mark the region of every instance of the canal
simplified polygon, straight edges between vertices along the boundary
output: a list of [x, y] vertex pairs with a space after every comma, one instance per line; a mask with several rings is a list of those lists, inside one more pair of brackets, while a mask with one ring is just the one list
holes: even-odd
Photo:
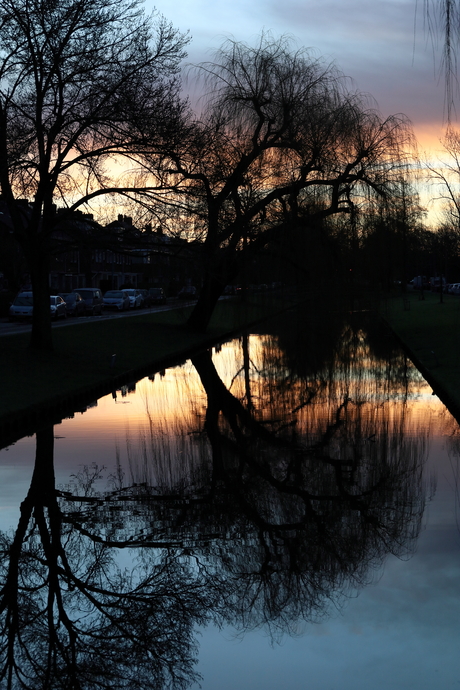
[[74, 415], [0, 450], [0, 688], [197, 688], [227, 690], [365, 690], [459, 688], [458, 642], [460, 613], [459, 426], [391, 336], [367, 314], [336, 315], [312, 320], [308, 314], [292, 312], [198, 355], [183, 364], [135, 381], [75, 411]]

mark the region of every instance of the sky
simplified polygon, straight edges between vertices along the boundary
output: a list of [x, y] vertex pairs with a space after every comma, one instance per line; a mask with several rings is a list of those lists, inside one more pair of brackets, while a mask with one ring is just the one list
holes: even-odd
[[208, 59], [227, 36], [253, 44], [262, 30], [270, 30], [274, 35], [291, 34], [301, 46], [312, 48], [325, 58], [333, 60], [346, 75], [352, 78], [358, 90], [371, 94], [376, 100], [383, 115], [403, 112], [412, 120], [415, 130], [423, 140], [428, 142], [427, 134], [431, 135], [434, 145], [442, 135], [444, 122], [444, 83], [440, 67], [440, 53], [434, 54], [432, 42], [426, 30], [422, 0], [347, 0], [251, 0], [192, 0], [158, 0], [154, 3], [147, 0], [146, 8], [155, 7], [181, 31], [190, 30], [192, 41], [188, 48], [188, 61], [193, 63]]
[[274, 35], [291, 34], [300, 45], [314, 49], [318, 55], [335, 62], [342, 72], [353, 80], [356, 89], [372, 96], [376, 101], [382, 116], [403, 112], [412, 122], [422, 157], [434, 162], [442, 148], [440, 143], [445, 127], [445, 93], [439, 46], [435, 47], [426, 27], [422, 0], [291, 0], [173, 0], [147, 0], [146, 9], [154, 7], [182, 31], [190, 31], [192, 40], [188, 48], [188, 62], [196, 63], [212, 58], [212, 53], [228, 37], [254, 44], [262, 30], [270, 30]]

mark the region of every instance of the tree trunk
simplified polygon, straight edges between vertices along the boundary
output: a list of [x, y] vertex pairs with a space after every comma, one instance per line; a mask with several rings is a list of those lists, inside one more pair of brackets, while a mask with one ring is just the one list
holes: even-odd
[[187, 322], [187, 327], [191, 330], [199, 332], [206, 332], [208, 325], [218, 301], [222, 294], [227, 284], [234, 280], [240, 269], [241, 255], [235, 255], [234, 250], [221, 252], [217, 259], [215, 252], [211, 250], [205, 260], [205, 274], [202, 289], [198, 300]]
[[29, 257], [29, 263], [34, 299], [34, 303], [32, 319], [32, 329], [29, 347], [34, 350], [53, 350], [50, 305], [49, 274], [49, 258], [46, 249], [41, 248], [36, 251], [34, 256]]
[[217, 279], [213, 276], [208, 276], [205, 280], [198, 300], [187, 322], [187, 327], [191, 330], [199, 332], [205, 332], [217, 303], [227, 283]]

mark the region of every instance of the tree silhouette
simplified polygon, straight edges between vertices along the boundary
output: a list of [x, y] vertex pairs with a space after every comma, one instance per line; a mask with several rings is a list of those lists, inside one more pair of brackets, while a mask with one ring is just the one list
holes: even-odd
[[[362, 95], [349, 91], [345, 78], [336, 68], [303, 49], [297, 49], [289, 37], [274, 38], [265, 32], [254, 47], [231, 39], [225, 42], [213, 61], [197, 66], [196, 75], [205, 84], [199, 114], [192, 113], [176, 148], [170, 148], [168, 174], [178, 183], [174, 195], [168, 195], [167, 203], [175, 206], [185, 223], [192, 217], [193, 233], [202, 237], [204, 272], [201, 292], [187, 325], [200, 331], [206, 328], [215, 305], [224, 288], [265, 247], [298, 222], [301, 210], [316, 207], [315, 214], [323, 218], [334, 214], [350, 214], [363, 193], [387, 194], [391, 192], [395, 170], [404, 165], [411, 136], [409, 122], [401, 115], [383, 119]], [[154, 161], [150, 161], [147, 147], [144, 168], [158, 176]], [[301, 227], [308, 233], [308, 218]]]
[[[128, 158], [139, 144], [141, 129], [148, 122], [158, 144], [173, 132], [182, 110], [175, 76], [188, 39], [157, 14], [145, 16], [138, 0], [3, 0], [0, 4], [0, 183], [2, 196], [11, 219], [15, 238], [21, 247], [28, 263], [34, 294], [34, 306], [31, 345], [35, 350], [52, 348], [49, 302], [49, 261], [57, 226], [72, 218], [72, 212], [89, 204], [102, 194], [115, 193], [133, 185], [115, 177], [113, 159]], [[67, 213], [56, 215], [55, 203], [60, 203]], [[25, 210], [21, 200], [30, 200]]]

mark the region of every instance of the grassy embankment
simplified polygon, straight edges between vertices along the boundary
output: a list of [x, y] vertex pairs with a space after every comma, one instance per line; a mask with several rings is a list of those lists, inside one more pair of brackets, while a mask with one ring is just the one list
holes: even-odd
[[453, 295], [443, 295], [443, 300], [441, 304], [439, 294], [426, 292], [422, 301], [420, 293], [413, 291], [402, 297], [391, 298], [382, 303], [381, 313], [393, 331], [407, 348], [415, 362], [437, 394], [456, 417], [460, 420], [460, 299]]
[[[98, 320], [53, 329], [54, 352], [37, 353], [28, 349], [28, 333], [0, 337], [0, 371], [3, 393], [0, 399], [0, 443], [15, 436], [25, 428], [30, 429], [43, 418], [47, 420], [53, 409], [58, 417], [64, 404], [69, 411], [90, 395], [96, 398], [122, 383], [159, 370], [184, 359], [193, 351], [207, 346], [286, 307], [288, 303], [284, 295], [268, 294], [250, 296], [245, 303], [236, 299], [219, 302], [206, 335], [185, 331], [184, 324], [191, 308], [186, 307], [164, 312], [153, 312], [122, 319]], [[115, 365], [111, 357], [116, 354]]]

